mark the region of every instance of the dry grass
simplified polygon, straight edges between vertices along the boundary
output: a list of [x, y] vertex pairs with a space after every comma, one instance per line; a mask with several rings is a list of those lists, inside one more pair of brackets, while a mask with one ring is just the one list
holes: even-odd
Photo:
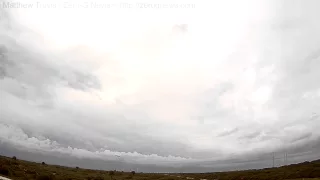
[[191, 174], [171, 174], [167, 175], [163, 174], [141, 173], [137, 173], [112, 171], [113, 172], [108, 171], [84, 169], [76, 167], [73, 168], [54, 165], [48, 165], [44, 163], [37, 163], [20, 160], [18, 158], [11, 158], [0, 156], [0, 175], [12, 178], [14, 180], [131, 180], [174, 180], [192, 178], [195, 180], [205, 179], [210, 180], [214, 179], [225, 180], [236, 180], [240, 179], [261, 180], [272, 180], [285, 179], [296, 180], [305, 178], [319, 178], [314, 180], [320, 180], [320, 160], [298, 164], [277, 168], [271, 168], [259, 170], [236, 171], [230, 172], [205, 173]]

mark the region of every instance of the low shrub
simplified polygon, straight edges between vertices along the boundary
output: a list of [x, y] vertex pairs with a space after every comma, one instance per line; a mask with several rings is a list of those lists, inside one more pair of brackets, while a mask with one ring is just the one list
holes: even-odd
[[97, 177], [96, 177], [92, 180], [104, 180], [104, 178], [99, 176]]
[[46, 174], [42, 174], [42, 175], [37, 176], [36, 180], [52, 180], [55, 179], [51, 176]]
[[113, 171], [109, 171], [109, 175], [112, 176], [116, 173]]
[[7, 167], [3, 166], [0, 165], [0, 174], [6, 176], [10, 175], [9, 174], [9, 169]]

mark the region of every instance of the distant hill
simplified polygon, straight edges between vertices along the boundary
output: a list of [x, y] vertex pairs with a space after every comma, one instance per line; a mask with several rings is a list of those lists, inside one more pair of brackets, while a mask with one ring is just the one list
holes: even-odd
[[320, 178], [320, 159], [315, 161], [289, 165], [276, 168], [269, 168], [257, 170], [234, 171], [226, 172], [205, 173], [171, 174], [140, 173], [130, 172], [108, 171], [84, 169], [77, 167], [72, 168], [54, 165], [48, 165], [44, 162], [38, 163], [20, 160], [15, 157], [10, 158], [2, 156], [0, 156], [0, 176], [10, 177], [14, 180], [110, 180], [108, 179], [117, 180], [127, 179], [140, 180], [176, 180], [180, 179], [203, 180], [211, 180], [215, 179], [220, 180], [239, 180], [243, 179], [258, 180], [271, 180], [313, 178]]
[[204, 179], [235, 180], [245, 179], [256, 180], [278, 180], [291, 179], [314, 178], [320, 178], [320, 159], [314, 161], [295, 164], [274, 168], [269, 168], [252, 170], [236, 171], [222, 172], [210, 173], [206, 173], [188, 174], [189, 177]]

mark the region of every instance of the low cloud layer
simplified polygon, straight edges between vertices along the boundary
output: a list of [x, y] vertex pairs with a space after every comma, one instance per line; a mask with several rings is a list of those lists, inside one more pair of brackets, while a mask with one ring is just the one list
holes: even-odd
[[[317, 20], [320, 15], [317, 8], [320, 4], [316, 1], [290, 3], [283, 1], [267, 1], [259, 3], [248, 0], [244, 2], [234, 2], [237, 8], [230, 7], [228, 3], [196, 4], [194, 9], [160, 9], [138, 10], [122, 9], [108, 11], [88, 9], [62, 9], [60, 15], [53, 16], [59, 9], [1, 9], [0, 32], [0, 152], [4, 155], [20, 154], [25, 160], [37, 154], [54, 164], [61, 156], [70, 159], [58, 164], [101, 168], [107, 162], [110, 169], [139, 167], [141, 171], [203, 171], [242, 169], [272, 166], [272, 152], [276, 153], [276, 166], [283, 165], [283, 153], [288, 152], [289, 164], [319, 158], [320, 86], [318, 79], [320, 75], [320, 26]], [[132, 16], [131, 20], [127, 19], [128, 15]], [[104, 22], [96, 21], [102, 18]]]

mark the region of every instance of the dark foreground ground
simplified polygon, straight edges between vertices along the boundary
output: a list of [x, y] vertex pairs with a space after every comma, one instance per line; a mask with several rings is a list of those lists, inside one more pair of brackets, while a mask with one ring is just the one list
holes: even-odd
[[141, 173], [129, 172], [107, 171], [84, 169], [76, 167], [73, 168], [54, 165], [48, 165], [44, 163], [38, 163], [20, 160], [14, 157], [8, 158], [9, 157], [0, 156], [0, 176], [8, 177], [14, 180], [112, 180], [123, 180], [127, 179], [138, 180], [176, 180], [180, 179], [199, 180], [239, 180], [243, 179], [254, 180], [267, 180], [290, 179], [299, 179], [316, 178], [313, 180], [320, 180], [320, 160], [295, 164], [277, 168], [272, 168], [257, 170], [223, 172], [209, 173], [201, 173], [195, 174], [191, 173], [185, 174], [163, 174]]

